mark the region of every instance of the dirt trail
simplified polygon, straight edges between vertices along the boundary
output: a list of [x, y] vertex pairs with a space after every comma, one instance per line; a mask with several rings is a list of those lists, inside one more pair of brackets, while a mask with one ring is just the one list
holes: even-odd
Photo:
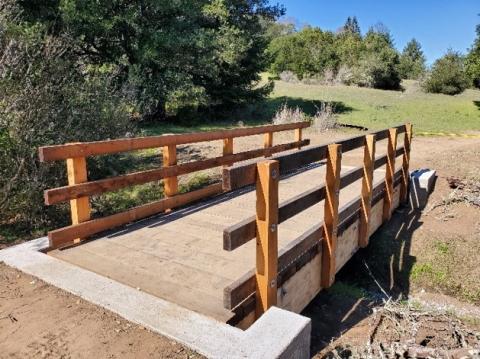
[[157, 335], [114, 314], [34, 278], [0, 263], [0, 358], [183, 358], [201, 358], [201, 356], [182, 346], [164, 337]]

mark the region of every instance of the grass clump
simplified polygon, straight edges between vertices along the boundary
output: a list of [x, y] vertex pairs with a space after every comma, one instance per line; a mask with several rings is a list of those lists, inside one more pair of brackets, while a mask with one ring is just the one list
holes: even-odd
[[329, 290], [329, 292], [333, 295], [350, 298], [359, 299], [363, 298], [368, 297], [368, 293], [364, 289], [352, 284], [350, 284], [343, 282], [339, 281], [335, 282]]

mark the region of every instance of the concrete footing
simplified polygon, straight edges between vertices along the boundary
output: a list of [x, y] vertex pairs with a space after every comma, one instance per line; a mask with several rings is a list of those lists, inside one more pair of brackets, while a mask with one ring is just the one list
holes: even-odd
[[48, 247], [48, 239], [44, 237], [0, 251], [0, 261], [64, 290], [111, 311], [130, 321], [144, 326], [157, 333], [177, 341], [210, 358], [285, 358], [301, 359], [310, 357], [310, 342], [311, 324], [309, 318], [275, 307], [270, 309], [246, 331], [233, 327], [120, 283], [49, 256], [41, 252]]

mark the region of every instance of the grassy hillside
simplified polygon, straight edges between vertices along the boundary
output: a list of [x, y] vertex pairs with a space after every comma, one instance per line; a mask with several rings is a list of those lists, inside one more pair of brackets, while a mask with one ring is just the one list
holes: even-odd
[[282, 99], [294, 103], [304, 103], [308, 106], [308, 101], [332, 101], [337, 103], [337, 109], [340, 113], [339, 122], [364, 126], [368, 128], [379, 128], [408, 120], [415, 124], [416, 131], [449, 132], [456, 133], [474, 131], [480, 131], [480, 90], [467, 90], [462, 95], [452, 96], [422, 93], [417, 81], [405, 81], [402, 85], [406, 91], [389, 91], [343, 86], [331, 86], [296, 84], [276, 81], [272, 99], [277, 100]]

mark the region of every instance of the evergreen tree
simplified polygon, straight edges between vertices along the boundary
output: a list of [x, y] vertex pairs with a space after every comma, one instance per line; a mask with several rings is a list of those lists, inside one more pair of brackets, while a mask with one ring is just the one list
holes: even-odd
[[424, 73], [426, 68], [425, 61], [425, 57], [420, 44], [416, 39], [412, 39], [405, 47], [400, 58], [399, 71], [400, 75], [402, 79], [418, 79]]
[[361, 32], [359, 24], [357, 19], [356, 16], [352, 16], [354, 17], [348, 17], [345, 24], [342, 29], [342, 32], [353, 34], [360, 36], [361, 36]]
[[476, 28], [477, 37], [466, 58], [466, 71], [469, 78], [471, 82], [475, 87], [480, 88], [480, 23]]

